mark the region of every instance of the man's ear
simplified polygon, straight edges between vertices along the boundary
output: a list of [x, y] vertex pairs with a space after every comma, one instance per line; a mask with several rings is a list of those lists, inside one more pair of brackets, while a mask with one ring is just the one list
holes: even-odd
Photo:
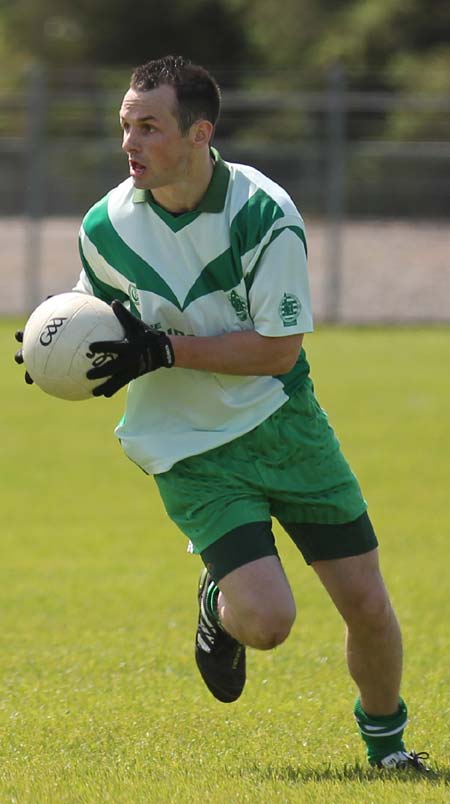
[[208, 145], [213, 135], [214, 127], [210, 121], [203, 119], [197, 121], [191, 126], [190, 137], [193, 145], [198, 148]]

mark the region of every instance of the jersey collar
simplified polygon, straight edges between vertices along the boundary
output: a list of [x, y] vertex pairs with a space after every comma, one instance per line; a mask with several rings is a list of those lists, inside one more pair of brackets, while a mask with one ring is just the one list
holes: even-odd
[[[230, 170], [215, 148], [210, 149], [211, 156], [214, 161], [214, 168], [212, 178], [204, 195], [195, 209], [185, 213], [177, 217], [182, 217], [183, 215], [192, 216], [192, 213], [219, 213], [223, 211], [230, 177]], [[135, 189], [133, 195], [132, 199], [134, 203], [140, 203], [147, 202], [154, 208], [158, 206], [153, 199], [151, 192], [149, 190]], [[166, 212], [166, 216], [171, 214]]]
[[211, 156], [214, 161], [214, 169], [212, 177], [207, 189], [204, 195], [198, 204], [197, 209], [202, 212], [219, 213], [223, 211], [230, 177], [230, 171], [228, 167], [221, 157], [219, 153], [214, 147], [210, 149]]

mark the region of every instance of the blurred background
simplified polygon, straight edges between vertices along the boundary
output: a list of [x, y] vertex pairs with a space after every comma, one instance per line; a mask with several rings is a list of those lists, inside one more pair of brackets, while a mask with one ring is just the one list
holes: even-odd
[[87, 209], [128, 174], [126, 160], [121, 151], [118, 109], [133, 66], [168, 53], [180, 53], [212, 70], [223, 90], [223, 111], [215, 143], [225, 159], [252, 164], [283, 185], [296, 202], [306, 222], [315, 320], [342, 323], [437, 323], [450, 321], [450, 9], [448, 0], [286, 0], [281, 7], [273, 0], [173, 0], [165, 4], [152, 0], [127, 5], [121, 0], [0, 0], [0, 314], [27, 314], [45, 295], [72, 288], [79, 274], [77, 235], [80, 222]]

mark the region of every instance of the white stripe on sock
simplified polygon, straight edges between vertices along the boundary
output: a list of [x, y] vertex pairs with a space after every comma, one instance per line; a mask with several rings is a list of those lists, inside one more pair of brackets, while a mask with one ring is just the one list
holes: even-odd
[[377, 738], [391, 736], [400, 732], [404, 729], [407, 724], [408, 720], [406, 720], [402, 723], [403, 724], [395, 729], [389, 731], [385, 731], [382, 733], [375, 733], [372, 731], [366, 731], [365, 729], [370, 727], [365, 725], [360, 727], [361, 733], [367, 736]]

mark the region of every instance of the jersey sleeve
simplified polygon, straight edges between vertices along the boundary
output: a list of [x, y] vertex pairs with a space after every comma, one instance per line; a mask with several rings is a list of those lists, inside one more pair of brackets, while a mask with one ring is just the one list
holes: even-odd
[[293, 216], [277, 221], [258, 251], [245, 273], [250, 313], [256, 331], [265, 336], [276, 337], [313, 332], [313, 322], [307, 264], [307, 254], [306, 241], [301, 219]]
[[90, 279], [93, 273], [90, 265], [88, 264], [82, 248], [82, 230], [80, 230], [78, 243], [79, 247], [80, 261], [81, 259], [82, 266], [78, 281], [73, 288], [74, 291], [85, 293], [91, 295], [96, 295], [94, 291], [94, 286]]

